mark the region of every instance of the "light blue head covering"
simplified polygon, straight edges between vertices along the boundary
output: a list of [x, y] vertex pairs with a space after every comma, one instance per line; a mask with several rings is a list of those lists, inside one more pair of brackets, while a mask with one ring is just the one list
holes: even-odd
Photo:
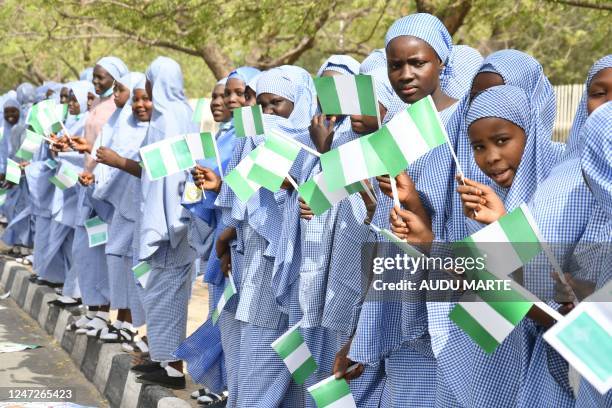
[[36, 88], [30, 83], [25, 82], [19, 85], [16, 90], [17, 95], [15, 96], [21, 105], [29, 104], [33, 104], [35, 102], [36, 94]]
[[128, 88], [130, 92], [130, 96], [125, 106], [131, 107], [132, 102], [133, 92], [137, 85], [142, 83], [140, 90], [141, 89], [145, 89], [144, 85], [146, 84], [146, 77], [143, 73], [137, 72], [130, 72], [120, 77], [122, 78], [117, 79], [117, 82]]
[[93, 67], [90, 67], [86, 68], [82, 71], [81, 72], [79, 76], [79, 80], [82, 80], [90, 82], [93, 80]]
[[[144, 214], [155, 214], [155, 216], [142, 218], [138, 247], [139, 259], [149, 259], [164, 242], [169, 243], [172, 248], [177, 248], [185, 240], [186, 226], [182, 217], [182, 208], [180, 204], [179, 188], [185, 181], [185, 173], [178, 173], [157, 181], [151, 181], [144, 171], [141, 181], [141, 208]], [[148, 145], [169, 138], [184, 134], [198, 131], [197, 125], [191, 122], [192, 111], [185, 97], [183, 89], [183, 77], [181, 69], [177, 62], [167, 57], [157, 57], [146, 70], [146, 78], [151, 82], [152, 88], [153, 112], [145, 140], [142, 144]]]
[[554, 163], [551, 159], [554, 150], [550, 135], [539, 123], [537, 113], [533, 110], [532, 105], [525, 91], [518, 87], [507, 85], [503, 85], [490, 88], [477, 95], [471, 104], [467, 113], [466, 120], [468, 127], [476, 120], [487, 117], [495, 117], [504, 119], [512, 122], [523, 129], [527, 138], [521, 161], [511, 187], [506, 190], [489, 180], [489, 184], [496, 190], [503, 200], [507, 210], [512, 210], [522, 203], [529, 200], [542, 180], [547, 177]]
[[522, 128], [525, 132], [529, 131], [530, 126], [529, 101], [524, 91], [517, 87], [507, 85], [491, 87], [475, 97], [467, 111], [466, 121], [468, 128], [471, 124], [479, 119], [493, 117], [507, 120]]
[[241, 80], [246, 86], [251, 80], [254, 77], [261, 72], [261, 71], [256, 68], [248, 66], [244, 66], [238, 68], [234, 70], [228, 75], [227, 79], [231, 79], [236, 78]]
[[319, 69], [316, 75], [318, 77], [322, 75], [326, 71], [334, 71], [344, 75], [356, 75], [359, 71], [360, 63], [352, 57], [347, 55], [332, 55], [325, 61]]
[[92, 83], [88, 81], [81, 80], [68, 83], [67, 86], [74, 94], [80, 107], [80, 112], [84, 113], [88, 111], [87, 105], [88, 93], [95, 93], [95, 89]]
[[129, 72], [128, 68], [122, 60], [117, 57], [111, 56], [106, 56], [97, 61], [96, 65], [98, 65], [105, 69], [112, 77], [116, 80], [124, 75]]
[[228, 78], [226, 77], [223, 78], [217, 81], [216, 86], [219, 85], [225, 85], [227, 81]]
[[444, 75], [441, 79], [441, 88], [444, 93], [454, 99], [461, 99], [465, 94], [469, 93], [473, 79], [483, 62], [483, 58], [479, 52], [475, 49], [466, 45], [454, 45], [449, 56], [449, 63], [453, 68], [452, 74], [448, 75]]
[[580, 139], [580, 132], [588, 117], [587, 107], [588, 93], [588, 89], [594, 77], [601, 71], [607, 68], [612, 68], [612, 54], [599, 59], [590, 69], [585, 84], [585, 88], [576, 113], [574, 119], [566, 144], [566, 149], [563, 157], [578, 156], [578, 142]]
[[166, 137], [170, 137], [190, 132], [194, 129], [191, 119], [192, 111], [186, 100], [183, 87], [183, 77], [181, 69], [177, 62], [167, 57], [158, 57], [151, 63], [146, 72], [146, 78], [151, 82], [152, 86], [153, 114], [151, 120], [149, 135], [147, 139], [147, 143], [154, 143]]
[[385, 49], [375, 49], [363, 60], [359, 68], [359, 73], [368, 73], [382, 66], [387, 67], [387, 61], [386, 56]]
[[428, 43], [435, 51], [442, 62], [446, 64], [452, 48], [452, 38], [445, 26], [437, 17], [427, 13], [416, 13], [400, 18], [393, 23], [387, 32], [385, 38], [385, 48], [394, 39], [400, 36], [412, 36], [420, 39]]
[[312, 118], [317, 108], [316, 92], [313, 81], [309, 73], [302, 68], [296, 66], [284, 65], [269, 70], [262, 73], [257, 83], [257, 96], [266, 93], [274, 94], [285, 98], [294, 103], [294, 108], [289, 118], [292, 127], [283, 130], [294, 135], [303, 133], [309, 126]]
[[612, 183], [611, 179], [612, 169], [612, 102], [607, 102], [596, 109], [589, 117], [585, 123], [581, 136], [580, 151], [580, 161], [584, 176], [590, 188], [599, 204], [603, 207], [610, 220], [612, 220]]

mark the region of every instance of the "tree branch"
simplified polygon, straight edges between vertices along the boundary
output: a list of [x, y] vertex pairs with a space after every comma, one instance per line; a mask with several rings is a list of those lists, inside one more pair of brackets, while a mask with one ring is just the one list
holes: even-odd
[[600, 10], [612, 11], [612, 3], [608, 2], [609, 3], [595, 2], [587, 0], [582, 1], [580, 0], [547, 0], [547, 1], [576, 7]]

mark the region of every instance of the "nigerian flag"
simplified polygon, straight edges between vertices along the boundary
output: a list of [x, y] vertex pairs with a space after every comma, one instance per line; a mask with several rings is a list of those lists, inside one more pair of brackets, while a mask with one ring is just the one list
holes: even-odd
[[432, 99], [429, 96], [418, 101], [396, 115], [384, 126], [373, 134], [369, 139], [373, 149], [384, 164], [389, 174], [395, 176], [432, 149], [447, 142], [446, 132]]
[[218, 320], [223, 309], [227, 303], [237, 292], [231, 273], [229, 275], [226, 279], [226, 284], [223, 292], [221, 297], [218, 302], [216, 308], [211, 312], [211, 317], [213, 324], [216, 324]]
[[612, 281], [609, 281], [601, 288], [584, 300], [573, 310], [558, 322], [543, 335], [544, 340], [550, 344], [560, 354], [588, 381], [602, 394], [607, 393], [612, 387], [612, 301]]
[[18, 163], [9, 158], [7, 158], [7, 162], [5, 179], [13, 183], [14, 184], [18, 184], [20, 183], [21, 175], [21, 169]]
[[248, 179], [260, 185], [273, 192], [277, 192], [288, 173], [296, 158], [300, 151], [300, 147], [284, 139], [283, 137], [271, 133], [266, 135], [265, 142], [256, 148], [258, 152], [255, 158], [253, 165], [248, 174]]
[[208, 105], [205, 98], [199, 98], [197, 101], [193, 111], [192, 120], [192, 122], [200, 124], [205, 114], [205, 110], [207, 109]]
[[248, 178], [248, 176], [255, 162], [259, 150], [255, 149], [248, 154], [233, 170], [226, 175], [225, 181], [239, 199], [243, 202], [248, 201], [254, 193], [258, 191], [261, 186]]
[[156, 180], [186, 170], [195, 166], [195, 162], [190, 152], [188, 144], [183, 135], [170, 138], [145, 146], [140, 149], [140, 155], [142, 159], [148, 175], [151, 180]]
[[478, 231], [465, 239], [454, 244], [459, 252], [465, 252], [474, 257], [484, 257], [487, 271], [503, 278], [514, 272], [528, 262], [542, 251], [542, 247], [540, 243], [538, 228], [526, 204], [522, 204], [516, 209], [505, 215], [495, 222]]
[[388, 173], [386, 168], [373, 149], [369, 140], [374, 134], [358, 138], [342, 145], [323, 154], [320, 159], [321, 164], [327, 185], [330, 191], [335, 191], [359, 181]]
[[[527, 263], [542, 251], [537, 227], [526, 205], [522, 205], [481, 230], [454, 245], [458, 255], [484, 259], [485, 269], [472, 270], [467, 273], [468, 280], [479, 282], [500, 281]], [[462, 301], [450, 312], [449, 317], [487, 353], [492, 353], [522, 320], [534, 303], [520, 291], [512, 288], [508, 290], [476, 290], [476, 300], [468, 302]]]
[[77, 172], [73, 168], [66, 164], [62, 164], [59, 169], [55, 175], [49, 178], [49, 181], [61, 190], [73, 187], [78, 181], [79, 176]]
[[133, 267], [132, 270], [139, 284], [145, 289], [150, 275], [151, 269], [150, 265], [146, 261], [142, 261]]
[[41, 135], [26, 129], [26, 137], [23, 142], [19, 149], [16, 153], [16, 157], [20, 158], [26, 161], [31, 161], [35, 153], [39, 150], [43, 140]]
[[334, 375], [331, 376], [308, 388], [308, 390], [315, 402], [318, 408], [356, 408], [356, 404], [352, 395], [348, 384], [344, 378], [336, 379]]
[[192, 157], [193, 161], [208, 159], [216, 157], [216, 151], [214, 135], [209, 132], [201, 132], [199, 133], [194, 133], [185, 135], [185, 139]]
[[369, 75], [339, 75], [328, 77], [319, 77], [314, 79], [317, 95], [323, 112], [328, 115], [359, 115], [378, 116], [378, 111], [377, 101], [373, 78]]
[[0, 188], [0, 206], [4, 205], [6, 201], [7, 197], [7, 194], [8, 190], [6, 189]]
[[281, 358], [291, 373], [295, 382], [302, 385], [308, 377], [317, 370], [317, 365], [299, 330], [301, 321], [292, 327], [272, 343], [271, 346]]
[[361, 191], [365, 191], [360, 182], [353, 183], [338, 190], [332, 191], [328, 188], [323, 172], [320, 172], [304, 183], [300, 185], [298, 191], [300, 195], [311, 209], [315, 215], [320, 215], [338, 203], [345, 198], [352, 194]]
[[233, 118], [236, 131], [236, 136], [240, 137], [253, 136], [264, 134], [265, 130], [263, 120], [263, 115], [261, 105], [254, 105], [245, 107], [237, 108], [232, 111]]
[[27, 123], [33, 128], [36, 133], [43, 134], [48, 134], [52, 132], [58, 132], [61, 128], [60, 122], [64, 120], [67, 114], [67, 104], [57, 104], [52, 100], [44, 100], [32, 106], [27, 119]]
[[87, 232], [89, 243], [90, 248], [106, 244], [107, 240], [108, 224], [98, 217], [100, 216], [96, 216], [89, 219], [84, 222], [84, 225]]

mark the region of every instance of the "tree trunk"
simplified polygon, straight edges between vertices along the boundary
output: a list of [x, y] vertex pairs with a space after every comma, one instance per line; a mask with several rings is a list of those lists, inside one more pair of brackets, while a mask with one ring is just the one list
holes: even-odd
[[216, 45], [206, 44], [199, 51], [201, 56], [217, 80], [226, 77], [234, 67], [234, 64], [229, 57], [222, 52]]

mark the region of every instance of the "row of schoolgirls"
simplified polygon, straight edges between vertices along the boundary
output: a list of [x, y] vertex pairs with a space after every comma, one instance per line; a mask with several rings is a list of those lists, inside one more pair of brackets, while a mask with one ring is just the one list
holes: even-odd
[[[9, 245], [34, 246], [34, 268], [39, 282], [64, 286], [56, 304], [65, 307], [81, 301], [88, 310], [68, 328], [105, 341], [125, 343], [126, 350], [148, 351], [151, 359], [134, 367], [139, 382], [184, 388], [183, 358], [193, 378], [206, 387], [197, 394], [204, 403], [227, 389], [229, 407], [315, 407], [307, 388], [332, 375], [346, 379], [358, 407], [424, 407], [611, 406], [612, 395], [601, 395], [584, 378], [574, 382], [571, 367], [541, 337], [552, 322], [533, 312], [489, 355], [447, 317], [455, 303], [428, 299], [425, 293], [403, 302], [365, 301], [362, 244], [387, 241], [373, 226], [392, 230], [396, 236], [435, 256], [436, 244], [461, 241], [526, 202], [546, 242], [555, 244], [555, 255], [579, 299], [606, 285], [611, 271], [609, 245], [612, 235], [612, 55], [602, 57], [586, 74], [585, 88], [566, 144], [551, 142], [556, 107], [553, 89], [537, 60], [518, 50], [500, 50], [484, 58], [471, 47], [453, 45], [450, 34], [438, 19], [428, 14], [413, 14], [397, 20], [387, 31], [384, 49], [375, 50], [361, 63], [348, 56], [333, 55], [321, 67], [316, 76], [368, 74], [374, 78], [382, 125], [412, 103], [431, 96], [448, 135], [448, 144], [432, 150], [395, 178], [396, 190], [387, 176], [365, 182], [375, 199], [366, 193], [353, 194], [317, 217], [288, 182], [276, 194], [262, 188], [243, 203], [222, 178], [265, 140], [265, 135], [237, 138], [231, 110], [259, 103], [266, 130], [273, 129], [322, 154], [378, 129], [377, 117], [322, 115], [311, 75], [299, 66], [281, 66], [261, 72], [251, 67], [236, 68], [212, 90], [211, 112], [220, 125], [216, 138], [220, 160], [200, 160], [194, 170], [152, 181], [140, 165], [139, 148], [174, 136], [199, 131], [185, 98], [180, 66], [170, 58], [158, 57], [143, 74], [131, 71], [118, 57], [104, 57], [79, 81], [36, 89], [23, 85], [5, 96], [1, 163], [14, 156], [22, 140], [30, 104], [47, 96], [70, 106], [64, 128], [27, 163], [22, 162], [24, 176], [18, 185], [10, 185], [3, 211], [9, 222], [3, 238]], [[211, 317], [185, 342], [187, 310], [196, 261], [201, 263], [213, 313], [230, 278], [238, 292], [229, 299], [214, 322]], [[297, 383], [271, 344], [296, 324], [318, 367], [301, 385]], [[560, 283], [550, 276], [554, 268], [544, 261], [524, 266], [521, 284], [564, 314], [573, 304], [558, 297]], [[318, 157], [302, 149], [289, 173], [300, 185], [323, 170]], [[80, 185], [62, 191], [47, 181], [58, 171], [45, 164], [49, 158], [78, 170]], [[89, 248], [85, 221], [96, 215], [109, 224], [107, 245]], [[131, 268], [145, 260], [151, 269], [145, 288], [136, 280]], [[182, 194], [192, 183], [205, 192], [200, 201], [187, 203]], [[414, 281], [430, 278], [434, 271], [421, 271], [405, 276]], [[148, 345], [136, 337], [137, 329], [146, 324]], [[109, 322], [110, 309], [118, 310], [117, 321]], [[400, 205], [394, 205], [394, 188]]]

